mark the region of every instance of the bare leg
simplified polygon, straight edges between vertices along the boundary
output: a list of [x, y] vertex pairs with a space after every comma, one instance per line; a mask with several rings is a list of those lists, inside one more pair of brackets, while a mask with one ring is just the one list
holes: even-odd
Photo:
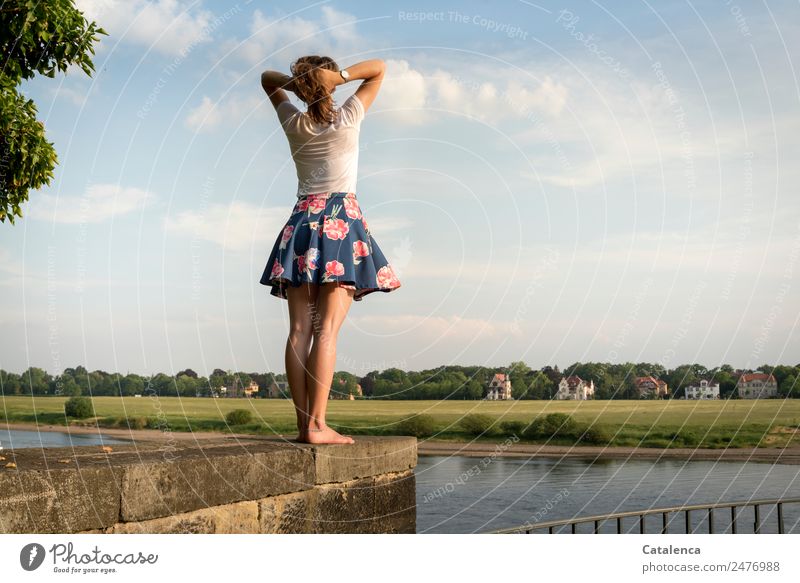
[[290, 328], [285, 351], [285, 367], [297, 418], [298, 436], [297, 441], [305, 442], [308, 423], [308, 391], [306, 383], [307, 362], [313, 334], [313, 324], [312, 319], [319, 287], [317, 284], [303, 284], [298, 287], [288, 286], [287, 291], [289, 308]]
[[307, 439], [308, 443], [355, 443], [351, 437], [341, 435], [326, 425], [325, 418], [336, 358], [336, 346], [338, 333], [353, 300], [355, 290], [339, 287], [335, 284], [322, 284], [317, 299], [317, 310], [313, 317], [313, 344], [308, 359], [307, 387], [309, 398], [309, 421]]

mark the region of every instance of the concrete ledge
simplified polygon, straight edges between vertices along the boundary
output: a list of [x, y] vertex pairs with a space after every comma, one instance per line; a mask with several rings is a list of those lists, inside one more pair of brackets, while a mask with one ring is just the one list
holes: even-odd
[[149, 442], [114, 447], [109, 453], [97, 446], [3, 450], [7, 461], [15, 461], [16, 469], [0, 468], [0, 533], [47, 533], [88, 532], [117, 533], [148, 532], [224, 533], [270, 532], [414, 532], [416, 516], [413, 469], [417, 462], [416, 439], [403, 437], [356, 437], [356, 444], [347, 446], [297, 444], [279, 437], [243, 439], [223, 437], [194, 444], [161, 444]]

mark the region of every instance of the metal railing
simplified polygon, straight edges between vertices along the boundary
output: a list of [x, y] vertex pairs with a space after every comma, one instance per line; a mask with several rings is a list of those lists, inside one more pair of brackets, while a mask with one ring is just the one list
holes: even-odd
[[593, 523], [593, 533], [598, 535], [602, 523], [609, 520], [616, 520], [616, 534], [623, 534], [623, 518], [638, 517], [639, 533], [645, 534], [645, 516], [661, 515], [661, 533], [666, 534], [672, 519], [668, 520], [669, 514], [684, 513], [684, 533], [689, 534], [693, 533], [691, 511], [705, 511], [708, 519], [708, 534], [714, 534], [714, 510], [730, 509], [730, 532], [734, 534], [740, 531], [736, 522], [742, 520], [739, 516], [739, 509], [753, 506], [753, 533], [761, 533], [762, 527], [761, 506], [775, 506], [777, 511], [777, 529], [779, 534], [785, 534], [784, 515], [784, 505], [800, 504], [800, 498], [786, 498], [784, 499], [768, 499], [708, 504], [688, 505], [608, 514], [550, 521], [491, 531], [496, 534], [529, 534], [536, 531], [546, 530], [548, 534], [556, 534], [555, 530], [568, 525], [572, 534], [578, 533], [578, 524]]

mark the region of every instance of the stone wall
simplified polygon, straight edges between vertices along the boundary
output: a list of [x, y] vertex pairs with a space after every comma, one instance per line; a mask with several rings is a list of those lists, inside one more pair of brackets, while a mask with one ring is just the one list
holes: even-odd
[[[356, 437], [356, 444], [315, 446], [295, 443], [278, 438], [221, 438], [202, 442], [165, 444], [154, 442], [138, 442], [134, 445], [114, 445], [108, 453], [99, 446], [4, 450], [5, 461], [0, 466], [0, 533], [414, 533], [416, 517], [414, 472], [418, 454], [415, 437]], [[11, 460], [17, 468], [2, 467]]]

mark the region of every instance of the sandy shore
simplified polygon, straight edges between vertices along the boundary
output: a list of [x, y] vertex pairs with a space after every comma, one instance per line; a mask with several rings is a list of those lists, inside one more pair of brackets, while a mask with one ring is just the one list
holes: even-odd
[[[559, 446], [513, 443], [463, 443], [420, 439], [418, 443], [418, 455], [445, 456], [528, 458], [536, 457], [594, 459], [677, 459], [743, 461], [788, 464], [800, 464], [800, 445], [783, 448], [731, 448], [725, 449], [617, 447], [589, 446]], [[171, 440], [192, 442], [225, 437], [245, 439], [259, 438], [253, 435], [210, 432], [166, 432], [155, 429], [143, 429], [139, 430], [70, 426], [24, 424], [20, 423], [0, 423], [0, 427], [12, 430], [67, 432], [71, 434], [101, 434], [108, 437], [138, 441], [158, 441]]]

